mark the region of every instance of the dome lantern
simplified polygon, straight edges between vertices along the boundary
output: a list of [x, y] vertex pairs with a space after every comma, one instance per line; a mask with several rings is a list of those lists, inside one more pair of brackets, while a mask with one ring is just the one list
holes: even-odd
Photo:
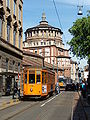
[[46, 21], [46, 16], [44, 12], [42, 14], [42, 21]]

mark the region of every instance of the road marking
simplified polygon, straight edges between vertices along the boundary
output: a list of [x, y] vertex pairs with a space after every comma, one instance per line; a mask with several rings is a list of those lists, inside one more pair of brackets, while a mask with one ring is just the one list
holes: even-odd
[[[59, 97], [60, 92], [59, 94], [50, 99], [41, 105], [41, 107], [46, 106], [44, 105], [48, 103], [57, 97], [58, 95]], [[61, 93], [62, 93], [62, 92], [61, 91]]]
[[42, 107], [46, 104], [53, 100], [53, 98], [54, 100], [56, 96], [54, 96], [54, 97], [50, 99], [40, 106]]

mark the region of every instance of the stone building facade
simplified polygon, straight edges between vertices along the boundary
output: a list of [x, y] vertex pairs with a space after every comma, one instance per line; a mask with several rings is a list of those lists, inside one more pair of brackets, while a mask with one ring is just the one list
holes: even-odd
[[14, 85], [14, 81], [17, 79], [20, 74], [22, 57], [22, 43], [23, 39], [22, 32], [23, 29], [22, 28], [23, 24], [22, 23], [23, 15], [22, 17], [23, 7], [23, 0], [0, 0], [0, 94], [4, 94], [3, 95], [7, 93], [7, 89], [11, 89], [10, 90], [11, 93]]
[[76, 61], [71, 60], [70, 62], [71, 64], [71, 79], [73, 83], [79, 83], [80, 82], [79, 79], [79, 75], [78, 77], [79, 73], [79, 69], [78, 65]]
[[46, 22], [46, 17], [44, 12], [42, 15], [42, 20], [39, 25], [35, 26], [36, 27], [28, 28], [25, 32], [25, 41], [23, 43], [23, 49], [28, 51], [33, 52], [40, 55], [44, 57], [44, 61], [45, 61], [55, 66], [57, 66], [57, 70], [59, 68], [63, 69], [63, 73], [62, 70], [60, 71], [58, 71], [58, 76], [63, 75], [68, 78], [70, 78], [70, 72], [71, 68], [70, 63], [69, 51], [66, 49], [64, 49], [64, 45], [62, 40], [62, 36], [63, 32], [62, 33], [61, 29], [53, 27], [54, 26], [49, 25], [47, 21]]

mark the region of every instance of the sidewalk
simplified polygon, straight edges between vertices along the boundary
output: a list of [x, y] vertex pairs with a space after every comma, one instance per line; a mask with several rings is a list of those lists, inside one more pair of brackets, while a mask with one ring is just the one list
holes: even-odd
[[89, 105], [86, 98], [83, 98], [83, 97], [79, 91], [79, 95], [81, 96], [80, 99], [81, 97], [81, 102], [85, 112], [86, 116], [86, 120], [90, 120], [90, 103]]
[[86, 98], [83, 98], [81, 94], [81, 92], [75, 92], [74, 100], [73, 105], [73, 115], [72, 120], [90, 120], [90, 106], [87, 102]]
[[12, 96], [3, 96], [1, 97], [0, 98], [0, 110], [4, 109], [5, 108], [13, 105], [16, 104], [20, 103], [19, 99], [15, 98], [17, 99], [12, 99]]

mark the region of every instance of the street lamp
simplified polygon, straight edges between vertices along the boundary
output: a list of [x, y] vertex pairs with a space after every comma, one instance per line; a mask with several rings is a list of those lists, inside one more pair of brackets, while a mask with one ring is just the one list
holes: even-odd
[[57, 61], [57, 82], [58, 80], [58, 59]]

